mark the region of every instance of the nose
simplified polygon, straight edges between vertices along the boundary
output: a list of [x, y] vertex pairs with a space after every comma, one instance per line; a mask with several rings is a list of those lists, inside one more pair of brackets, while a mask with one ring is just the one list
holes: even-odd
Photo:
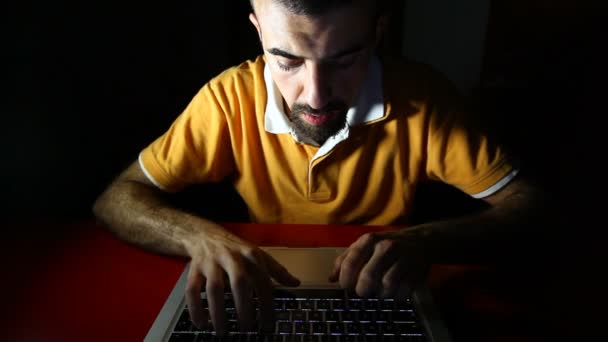
[[305, 94], [307, 104], [314, 109], [320, 109], [326, 106], [330, 100], [332, 94], [331, 93], [330, 76], [327, 71], [320, 65], [316, 63], [312, 63], [310, 67], [307, 70], [306, 89]]

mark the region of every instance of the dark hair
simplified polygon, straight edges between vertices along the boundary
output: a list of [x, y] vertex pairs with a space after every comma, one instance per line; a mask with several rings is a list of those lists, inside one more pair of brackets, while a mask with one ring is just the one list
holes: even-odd
[[[330, 10], [362, 1], [371, 1], [369, 0], [272, 0], [277, 2], [290, 12], [299, 15], [312, 16], [325, 13]], [[384, 10], [383, 3], [386, 1], [378, 0], [372, 2], [378, 14]], [[250, 0], [253, 9], [255, 0]]]

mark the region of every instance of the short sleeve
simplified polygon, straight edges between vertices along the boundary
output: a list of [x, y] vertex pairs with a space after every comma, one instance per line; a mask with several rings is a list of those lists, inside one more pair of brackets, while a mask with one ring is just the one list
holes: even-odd
[[161, 189], [171, 192], [177, 191], [190, 184], [219, 181], [231, 173], [234, 167], [230, 138], [225, 112], [228, 108], [216, 97], [212, 83], [208, 83], [198, 92], [185, 109], [177, 118], [166, 132], [149, 145], [140, 153], [139, 160], [140, 165], [148, 178]]
[[472, 115], [466, 110], [463, 99], [454, 87], [441, 84], [438, 89], [433, 89], [433, 94], [429, 99], [428, 107], [429, 117], [427, 144], [426, 174], [428, 178], [449, 184], [477, 198], [488, 196], [502, 187], [518, 172], [504, 149], [474, 120]]

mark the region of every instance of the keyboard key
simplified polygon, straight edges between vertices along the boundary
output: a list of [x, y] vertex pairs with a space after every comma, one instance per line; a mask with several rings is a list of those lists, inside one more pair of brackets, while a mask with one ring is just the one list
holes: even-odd
[[249, 336], [245, 334], [234, 334], [229, 337], [229, 341], [232, 342], [248, 342], [248, 338]]
[[318, 300], [316, 304], [317, 304], [317, 310], [322, 311], [331, 309], [330, 308], [330, 303], [328, 300], [324, 299], [320, 300]]
[[395, 309], [395, 301], [391, 299], [385, 299], [387, 300], [382, 300], [380, 303], [380, 309], [382, 310], [386, 310], [390, 311]]
[[188, 332], [192, 331], [192, 323], [191, 323], [189, 315], [187, 311], [183, 311], [173, 331]]
[[371, 310], [373, 311], [378, 310], [378, 300], [376, 299], [369, 299], [364, 301], [363, 302], [363, 309], [366, 310]]
[[402, 335], [421, 335], [423, 330], [419, 328], [417, 324], [413, 323], [395, 323], [395, 327], [398, 333]]
[[392, 312], [392, 321], [395, 322], [415, 322], [415, 316], [413, 312], [411, 311], [396, 311]]
[[422, 335], [423, 332], [421, 328], [415, 323], [396, 323], [397, 330], [400, 334], [409, 335]]
[[320, 336], [320, 341], [323, 342], [339, 342], [341, 336], [333, 335], [323, 335], [325, 336]]
[[348, 302], [348, 308], [351, 310], [361, 310], [362, 308], [362, 300], [358, 299], [349, 299]]
[[328, 322], [336, 322], [340, 321], [339, 312], [333, 311], [329, 311], [325, 312], [325, 321]]
[[284, 337], [284, 341], [287, 342], [301, 342], [302, 340], [302, 335], [287, 335], [285, 336]]
[[361, 327], [360, 323], [345, 323], [346, 333], [350, 335], [360, 335], [361, 333]]
[[342, 314], [342, 322], [358, 322], [358, 311], [343, 311]]
[[376, 337], [377, 341], [378, 342], [395, 342], [395, 340], [397, 336], [393, 335], [379, 335]]
[[392, 323], [378, 323], [379, 331], [379, 332], [383, 334], [387, 334], [392, 335], [397, 333], [397, 327]]
[[283, 302], [285, 303], [285, 309], [288, 310], [294, 310], [298, 309], [298, 302], [295, 300], [287, 300]]
[[416, 336], [402, 335], [398, 335], [400, 336], [395, 336], [394, 342], [425, 342], [426, 340], [427, 339], [423, 336]]
[[196, 340], [194, 341], [199, 342], [221, 342], [221, 339], [218, 337], [212, 334], [208, 333], [203, 333], [205, 334], [198, 334]]
[[360, 311], [359, 314], [359, 321], [362, 322], [371, 322], [373, 319], [373, 312], [369, 311]]
[[[269, 334], [236, 334], [231, 336], [232, 340], [231, 338], [230, 342], [283, 342], [283, 335]], [[220, 342], [225, 342], [223, 341], [217, 341]]]
[[224, 308], [227, 309], [235, 309], [235, 306], [234, 301], [232, 297], [227, 297], [229, 298], [224, 298]]
[[360, 335], [358, 341], [361, 342], [376, 342], [376, 336], [374, 335]]
[[363, 334], [368, 335], [374, 335], [378, 334], [378, 327], [376, 323], [361, 323], [361, 330]]
[[234, 333], [239, 332], [239, 330], [238, 323], [235, 321], [228, 321], [227, 324], [227, 328], [229, 332], [233, 332]]
[[306, 313], [305, 311], [295, 310], [296, 311], [292, 311], [292, 321], [297, 322], [301, 322], [306, 321]]
[[237, 314], [236, 310], [226, 310], [226, 319], [230, 321], [234, 321], [238, 320]]
[[302, 339], [301, 342], [318, 342], [319, 340], [319, 336], [317, 335], [302, 335]]
[[241, 336], [248, 337], [248, 341], [242, 341], [245, 342], [282, 342], [283, 340], [283, 335], [267, 334], [245, 334]]
[[324, 335], [328, 333], [327, 328], [327, 324], [323, 322], [314, 322], [316, 323], [312, 323], [312, 333], [315, 334], [322, 334]]
[[292, 332], [292, 323], [290, 322], [278, 322], [278, 329], [277, 329], [279, 334], [291, 334]]
[[323, 321], [323, 312], [317, 311], [310, 311], [308, 315], [308, 321], [311, 322], [318, 322]]
[[275, 316], [275, 320], [278, 321], [290, 321], [291, 319], [291, 312], [289, 311], [276, 311], [274, 312]]
[[310, 332], [310, 325], [307, 323], [301, 322], [297, 322], [295, 323], [294, 324], [294, 333], [297, 334], [309, 334]]
[[387, 311], [377, 311], [376, 313], [376, 317], [375, 321], [378, 322], [388, 322], [389, 320], [389, 312]]
[[189, 333], [172, 333], [171, 338], [170, 336], [169, 342], [193, 342], [196, 336], [195, 334]]
[[410, 300], [409, 299], [407, 300], [399, 300], [395, 302], [395, 308], [398, 310], [413, 310], [413, 306]]
[[332, 310], [338, 311], [342, 311], [346, 309], [345, 301], [341, 299], [337, 300], [331, 300]]
[[300, 301], [300, 306], [302, 310], [314, 310], [315, 308], [315, 302], [312, 300], [304, 300]]
[[329, 333], [332, 334], [341, 335], [345, 334], [345, 330], [344, 325], [343, 323], [329, 323]]

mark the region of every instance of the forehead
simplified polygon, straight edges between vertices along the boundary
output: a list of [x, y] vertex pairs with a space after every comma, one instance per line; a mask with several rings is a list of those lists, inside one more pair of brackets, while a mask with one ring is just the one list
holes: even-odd
[[313, 59], [321, 59], [355, 45], [364, 45], [369, 41], [374, 30], [372, 11], [355, 0], [353, 5], [346, 5], [331, 9], [322, 14], [314, 15], [298, 15], [291, 12], [276, 1], [270, 0], [256, 0], [256, 15], [260, 24], [264, 49], [279, 48], [295, 55]]

